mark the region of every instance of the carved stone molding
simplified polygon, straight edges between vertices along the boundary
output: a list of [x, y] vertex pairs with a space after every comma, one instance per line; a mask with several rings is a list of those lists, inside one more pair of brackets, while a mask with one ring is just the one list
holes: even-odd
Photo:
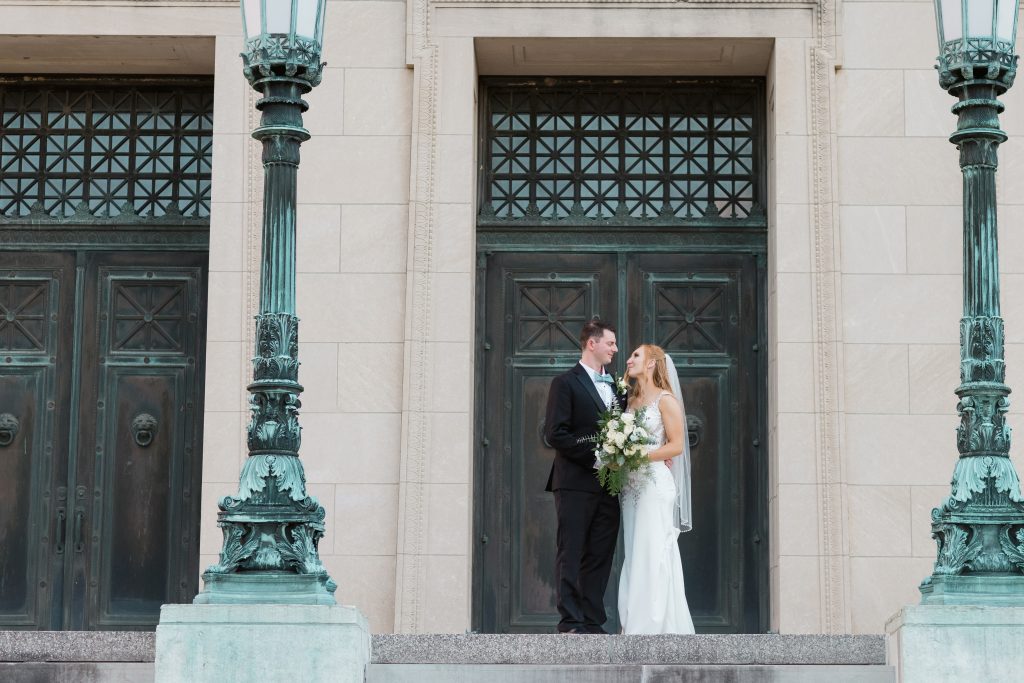
[[679, 7], [780, 9], [786, 7], [815, 8], [814, 42], [810, 48], [811, 160], [812, 173], [814, 321], [813, 367], [816, 389], [818, 497], [821, 558], [820, 568], [821, 630], [827, 634], [850, 631], [848, 551], [844, 515], [845, 486], [841, 454], [841, 381], [842, 357], [837, 194], [834, 170], [836, 153], [833, 107], [838, 28], [837, 0], [796, 1], [776, 0], [637, 0], [412, 0], [408, 2], [409, 47], [407, 60], [415, 69], [409, 240], [410, 251], [408, 299], [406, 305], [406, 357], [395, 614], [395, 632], [416, 632], [424, 630], [423, 600], [427, 590], [424, 557], [427, 535], [426, 476], [430, 445], [429, 401], [433, 382], [433, 363], [428, 338], [432, 307], [433, 236], [437, 166], [436, 131], [439, 48], [430, 32], [435, 7], [539, 7], [562, 6], [584, 11], [587, 6], [630, 9]]
[[817, 7], [815, 41], [810, 54], [811, 141], [813, 240], [813, 271], [812, 275], [814, 304], [813, 347], [816, 391], [818, 499], [821, 559], [820, 566], [821, 630], [825, 633], [846, 633], [851, 626], [848, 596], [849, 590], [849, 557], [843, 499], [845, 495], [840, 434], [842, 415], [840, 411], [842, 355], [839, 273], [839, 238], [837, 186], [834, 172], [836, 155], [833, 108], [836, 58], [837, 18], [835, 0], [821, 0]]
[[[243, 295], [242, 336], [245, 346], [240, 355], [241, 377], [249, 376], [252, 367], [250, 356], [256, 345], [256, 328], [254, 320], [259, 308], [262, 235], [263, 175], [262, 168], [262, 152], [260, 144], [255, 139], [246, 139], [244, 165], [244, 189], [246, 200], [244, 221], [245, 277]], [[246, 88], [245, 100], [246, 122], [246, 131], [253, 131], [259, 124], [260, 114], [254, 105], [260, 96], [253, 88]], [[243, 444], [247, 437], [246, 421], [242, 419], [240, 429], [240, 439]]]
[[406, 347], [405, 390], [399, 496], [399, 517], [394, 630], [399, 633], [414, 633], [423, 631], [423, 597], [425, 589], [425, 568], [423, 558], [427, 528], [426, 481], [430, 439], [428, 407], [433, 379], [433, 364], [428, 342], [432, 309], [433, 234], [437, 145], [436, 127], [438, 83], [438, 49], [430, 34], [431, 4], [429, 0], [412, 0], [407, 6], [410, 14], [411, 42], [408, 61], [413, 64], [416, 81], [411, 148], [412, 152], [412, 195], [410, 199], [410, 224], [411, 260], [408, 267], [409, 286], [406, 307], [407, 342]]

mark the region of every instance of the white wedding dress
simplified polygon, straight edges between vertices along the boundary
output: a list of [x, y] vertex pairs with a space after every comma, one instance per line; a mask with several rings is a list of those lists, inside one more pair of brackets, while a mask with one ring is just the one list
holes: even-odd
[[[677, 542], [680, 529], [675, 526], [673, 510], [677, 496], [673, 474], [663, 461], [651, 462], [649, 473], [639, 472], [634, 474], [621, 493], [622, 522], [625, 554], [619, 583], [618, 602], [619, 617], [625, 634], [659, 634], [670, 633], [691, 634], [695, 632], [685, 595], [681, 559]], [[663, 392], [645, 412], [643, 423], [653, 439], [652, 450], [665, 444], [665, 432], [658, 403], [671, 393]]]

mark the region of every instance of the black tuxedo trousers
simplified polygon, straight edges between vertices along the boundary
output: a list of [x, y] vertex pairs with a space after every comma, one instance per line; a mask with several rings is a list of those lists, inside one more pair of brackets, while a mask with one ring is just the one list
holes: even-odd
[[606, 407], [586, 370], [579, 364], [553, 379], [549, 393], [545, 419], [545, 440], [556, 452], [547, 487], [554, 495], [557, 522], [556, 585], [560, 632], [579, 631], [600, 633], [602, 624], [607, 620], [603, 599], [610, 574], [620, 523], [620, 507], [617, 499], [603, 490], [598, 481], [594, 467], [594, 443], [585, 439], [597, 434], [597, 421]]

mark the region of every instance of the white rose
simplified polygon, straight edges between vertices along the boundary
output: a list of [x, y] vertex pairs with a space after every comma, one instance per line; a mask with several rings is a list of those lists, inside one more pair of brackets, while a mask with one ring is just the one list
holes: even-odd
[[631, 413], [625, 413], [621, 416], [621, 420], [626, 424], [629, 425], [633, 424], [635, 419], [635, 415]]
[[625, 443], [626, 439], [625, 435], [617, 432], [614, 436], [614, 442], [616, 447], [621, 448]]
[[635, 429], [635, 427], [631, 424], [627, 424], [624, 429], [623, 432], [627, 437], [633, 433]]

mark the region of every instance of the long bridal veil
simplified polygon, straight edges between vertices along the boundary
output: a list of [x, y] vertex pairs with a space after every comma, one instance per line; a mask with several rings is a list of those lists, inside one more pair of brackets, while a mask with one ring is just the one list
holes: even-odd
[[670, 356], [666, 354], [665, 358], [669, 379], [673, 393], [679, 402], [682, 411], [683, 433], [683, 453], [671, 459], [671, 470], [675, 480], [677, 495], [676, 503], [674, 509], [674, 522], [681, 532], [692, 531], [691, 479], [691, 457], [685, 405], [683, 398], [677, 369]]

